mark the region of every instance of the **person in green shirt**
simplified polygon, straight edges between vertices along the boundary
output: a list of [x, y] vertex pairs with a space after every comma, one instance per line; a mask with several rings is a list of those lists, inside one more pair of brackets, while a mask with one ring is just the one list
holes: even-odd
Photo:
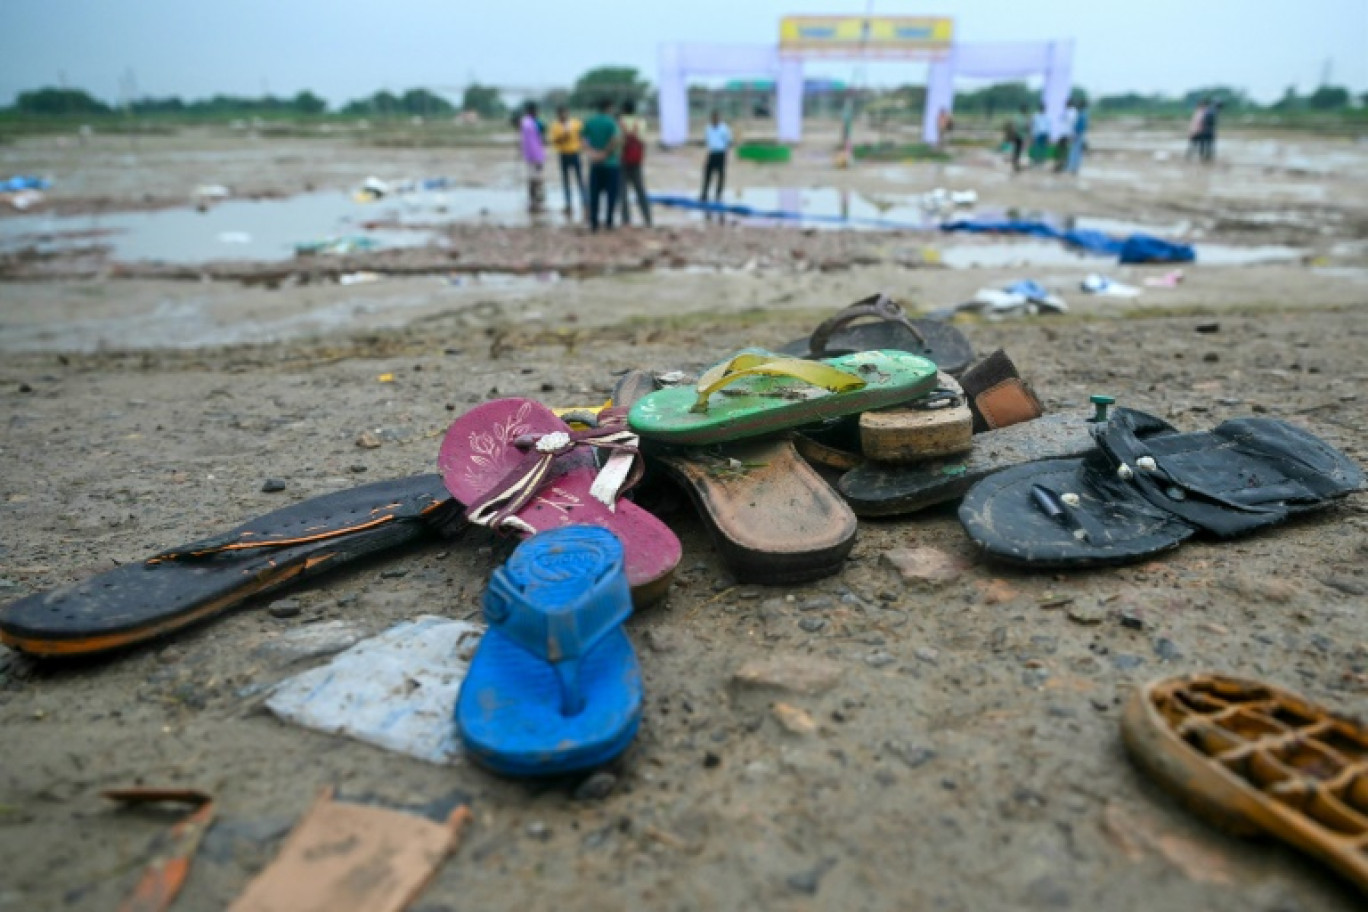
[[589, 163], [589, 223], [591, 232], [598, 232], [600, 224], [600, 202], [606, 202], [607, 210], [603, 223], [606, 230], [612, 230], [621, 181], [619, 160], [623, 137], [616, 121], [610, 114], [611, 102], [602, 98], [596, 105], [596, 113], [585, 122], [582, 134]]

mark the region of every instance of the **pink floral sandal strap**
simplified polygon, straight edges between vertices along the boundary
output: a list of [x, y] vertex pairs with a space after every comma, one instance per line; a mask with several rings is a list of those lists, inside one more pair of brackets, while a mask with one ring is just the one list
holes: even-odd
[[467, 521], [497, 530], [511, 528], [528, 532], [535, 531], [517, 517], [517, 513], [533, 498], [546, 482], [556, 459], [581, 446], [588, 446], [612, 452], [590, 488], [590, 494], [613, 511], [618, 498], [641, 480], [643, 469], [639, 454], [639, 438], [627, 427], [623, 415], [613, 414], [618, 410], [606, 409], [599, 414], [598, 426], [581, 431], [556, 431], [548, 433], [522, 435], [513, 441], [513, 446], [525, 453], [523, 459], [498, 482], [485, 497], [467, 508]]

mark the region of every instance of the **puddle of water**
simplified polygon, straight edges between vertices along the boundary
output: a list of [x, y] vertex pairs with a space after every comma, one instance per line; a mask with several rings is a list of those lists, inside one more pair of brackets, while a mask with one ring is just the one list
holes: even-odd
[[[202, 213], [190, 208], [71, 216], [33, 215], [0, 219], [0, 251], [33, 246], [46, 253], [97, 243], [111, 246], [114, 260], [194, 263], [221, 260], [281, 260], [293, 257], [296, 244], [336, 237], [365, 237], [378, 247], [422, 246], [435, 240], [430, 228], [455, 221], [527, 219], [524, 193], [514, 190], [463, 188], [455, 190], [390, 197], [365, 205], [340, 192], [319, 192], [272, 200], [230, 200], [215, 205]], [[89, 232], [101, 232], [94, 240]]]

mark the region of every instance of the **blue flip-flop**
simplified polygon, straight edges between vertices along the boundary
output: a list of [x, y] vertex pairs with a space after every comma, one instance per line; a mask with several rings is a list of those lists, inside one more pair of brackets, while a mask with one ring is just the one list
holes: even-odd
[[574, 772], [602, 765], [622, 753], [637, 733], [642, 703], [642, 685], [638, 660], [621, 626], [632, 610], [631, 594], [623, 568], [623, 547], [614, 534], [598, 526], [570, 525], [542, 532], [520, 544], [504, 566], [496, 570], [484, 596], [484, 614], [489, 626], [473, 658], [458, 697], [455, 714], [465, 748], [472, 759], [497, 772], [514, 776], [553, 775]]

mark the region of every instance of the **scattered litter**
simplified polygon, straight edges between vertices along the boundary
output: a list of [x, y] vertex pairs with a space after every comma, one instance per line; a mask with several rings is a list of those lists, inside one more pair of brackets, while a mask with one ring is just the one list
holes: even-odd
[[332, 788], [326, 788], [290, 834], [276, 859], [250, 883], [244, 893], [229, 907], [230, 912], [274, 912], [285, 909], [295, 912], [401, 912], [417, 898], [439, 867], [458, 845], [470, 812], [462, 803], [442, 822], [382, 807], [334, 801]]
[[452, 720], [457, 694], [467, 669], [469, 657], [483, 630], [480, 625], [433, 616], [421, 616], [359, 643], [322, 665], [279, 684], [265, 705], [283, 720], [324, 732], [341, 734], [433, 763], [450, 764], [461, 754], [460, 741]]
[[1098, 296], [1124, 298], [1132, 298], [1137, 297], [1142, 293], [1141, 289], [1115, 281], [1101, 274], [1089, 274], [1080, 284], [1080, 288], [1085, 292]]
[[369, 176], [363, 181], [358, 189], [353, 194], [353, 199], [363, 203], [374, 202], [386, 196], [391, 192], [390, 187], [387, 183], [374, 176]]
[[379, 273], [368, 271], [359, 271], [361, 272], [345, 273], [338, 276], [339, 285], [348, 286], [373, 283], [381, 280], [384, 276]]
[[129, 806], [153, 803], [177, 803], [190, 805], [193, 811], [172, 826], [170, 833], [155, 844], [153, 857], [132, 893], [119, 908], [120, 912], [162, 912], [170, 908], [189, 874], [190, 865], [205, 834], [214, 820], [215, 810], [213, 799], [208, 793], [193, 789], [136, 787], [103, 791], [102, 796]]
[[29, 176], [17, 175], [0, 182], [0, 193], [8, 193], [28, 190], [33, 191], [40, 191], [49, 189], [52, 185], [51, 180]]
[[208, 184], [197, 186], [192, 192], [192, 197], [199, 201], [208, 201], [223, 200], [232, 196], [231, 190], [226, 186], [219, 184]]
[[377, 382], [384, 383], [391, 383], [395, 382], [395, 374], [388, 372], [377, 375]]
[[1067, 303], [1034, 280], [1019, 280], [999, 289], [989, 288], [979, 289], [970, 300], [959, 305], [934, 309], [926, 315], [932, 319], [948, 319], [958, 313], [978, 313], [990, 320], [1040, 314], [1060, 314], [1068, 311]]
[[221, 243], [234, 244], [248, 244], [252, 242], [252, 235], [244, 231], [225, 231], [218, 234], [218, 239]]
[[366, 251], [375, 249], [378, 245], [374, 239], [364, 236], [349, 236], [329, 238], [323, 240], [299, 243], [295, 245], [295, 253], [300, 256], [319, 255], [328, 255], [337, 256]]
[[15, 210], [25, 211], [44, 202], [45, 194], [37, 190], [21, 190], [9, 193], [0, 193], [0, 200], [7, 201]]
[[1183, 270], [1179, 269], [1167, 273], [1161, 276], [1156, 276], [1146, 277], [1143, 281], [1143, 286], [1154, 288], [1175, 288], [1182, 282], [1185, 277]]

